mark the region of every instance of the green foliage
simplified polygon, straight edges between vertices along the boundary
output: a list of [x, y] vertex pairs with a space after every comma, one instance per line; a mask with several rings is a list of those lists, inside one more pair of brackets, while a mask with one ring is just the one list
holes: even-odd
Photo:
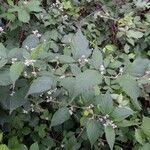
[[88, 149], [95, 150], [105, 150], [109, 149], [114, 150], [122, 149], [145, 150], [150, 150], [150, 62], [150, 11], [149, 13], [150, 3], [148, 0], [83, 0], [26, 0], [0, 0], [0, 144], [0, 150], [61, 150], [59, 149], [72, 150]]

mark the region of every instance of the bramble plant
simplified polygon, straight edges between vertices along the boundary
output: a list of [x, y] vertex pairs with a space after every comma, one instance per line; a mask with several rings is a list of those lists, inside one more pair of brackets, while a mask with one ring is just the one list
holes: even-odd
[[48, 0], [0, 0], [0, 143], [0, 150], [58, 150], [62, 149], [67, 150], [126, 150], [150, 150], [150, 48], [150, 0]]

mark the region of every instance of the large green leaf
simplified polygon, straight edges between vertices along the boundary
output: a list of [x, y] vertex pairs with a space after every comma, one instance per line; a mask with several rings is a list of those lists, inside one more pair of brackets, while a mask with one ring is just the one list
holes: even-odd
[[18, 18], [21, 22], [28, 23], [30, 19], [30, 14], [24, 9], [19, 9], [18, 12]]
[[5, 69], [1, 69], [0, 72], [0, 84], [1, 86], [5, 86], [11, 84], [12, 82], [10, 76], [10, 72], [8, 68], [3, 68]]
[[51, 123], [51, 127], [54, 126], [59, 125], [63, 123], [69, 119], [70, 118], [70, 114], [68, 108], [64, 107], [61, 108], [55, 112], [52, 118]]
[[31, 49], [36, 47], [38, 45], [39, 41], [38, 37], [36, 35], [32, 34], [28, 36], [27, 37], [23, 42], [22, 47], [26, 49], [27, 48]]
[[126, 33], [129, 38], [133, 38], [138, 39], [142, 37], [143, 37], [144, 34], [141, 32], [140, 31], [128, 30]]
[[77, 60], [78, 59], [82, 57], [84, 55], [86, 58], [90, 56], [91, 52], [91, 51], [88, 47], [88, 42], [87, 40], [82, 33], [80, 29], [79, 29], [73, 38], [72, 43], [71, 47], [72, 45], [72, 50], [73, 58]]
[[101, 51], [97, 49], [94, 49], [94, 50], [92, 55], [91, 64], [94, 68], [99, 70], [101, 65], [103, 65], [103, 57]]
[[4, 44], [0, 43], [0, 68], [1, 68], [7, 63], [7, 59], [6, 48], [2, 45]]
[[29, 88], [26, 87], [22, 88], [15, 92], [16, 93], [12, 96], [8, 96], [7, 94], [7, 99], [2, 99], [1, 102], [4, 108], [8, 110], [9, 110], [10, 113], [14, 110], [23, 105], [27, 102], [27, 99], [25, 98], [27, 91], [27, 89]]
[[95, 98], [96, 103], [100, 109], [100, 111], [104, 114], [110, 114], [113, 110], [114, 108], [112, 98], [111, 96], [108, 92], [104, 95], [100, 95]]
[[94, 143], [98, 140], [97, 139], [102, 136], [103, 132], [102, 128], [100, 124], [100, 123], [95, 120], [91, 119], [93, 120], [89, 120], [86, 126], [87, 133], [89, 140], [91, 144], [91, 146], [95, 144]]
[[118, 80], [117, 80], [120, 85], [127, 95], [130, 96], [131, 100], [131, 101], [134, 105], [135, 108], [140, 109], [140, 106], [137, 100], [138, 96], [139, 98], [140, 93], [140, 89], [136, 80], [135, 79], [135, 78], [128, 74], [125, 74], [118, 78]]
[[98, 71], [94, 70], [87, 70], [83, 72], [84, 73], [79, 74], [76, 76], [75, 87], [75, 91], [77, 95], [85, 92], [89, 90], [93, 90], [95, 85], [97, 85], [101, 83], [102, 83], [102, 77], [100, 73]]
[[111, 115], [114, 119], [116, 121], [121, 121], [128, 117], [128, 116], [133, 115], [134, 111], [128, 107], [116, 107], [112, 113]]
[[146, 70], [147, 70], [148, 66], [148, 62], [149, 64], [150, 62], [148, 59], [144, 59], [140, 57], [139, 57], [135, 59], [133, 63], [127, 66], [127, 68], [126, 72], [134, 76], [143, 76], [144, 75]]
[[31, 145], [29, 150], [39, 150], [39, 146], [37, 142], [36, 142]]
[[113, 148], [115, 140], [115, 132], [112, 126], [106, 126], [105, 129], [105, 136], [111, 150], [113, 150]]
[[9, 150], [7, 146], [4, 144], [0, 144], [0, 150]]
[[39, 12], [43, 9], [40, 8], [40, 2], [37, 0], [31, 0], [33, 1], [29, 1], [26, 6], [28, 6], [26, 7], [30, 10], [29, 11]]
[[24, 64], [21, 62], [17, 62], [13, 64], [12, 64], [10, 68], [10, 77], [13, 83], [14, 85], [17, 79], [18, 79], [22, 72], [24, 68]]
[[27, 94], [27, 96], [31, 94], [41, 93], [46, 91], [50, 89], [54, 86], [55, 86], [55, 82], [53, 78], [54, 77], [48, 76], [44, 76], [40, 77], [36, 78], [38, 79], [33, 80], [33, 83], [31, 85]]
[[142, 130], [146, 136], [147, 135], [149, 138], [150, 136], [150, 118], [149, 117], [145, 117], [143, 118], [142, 127], [141, 125]]

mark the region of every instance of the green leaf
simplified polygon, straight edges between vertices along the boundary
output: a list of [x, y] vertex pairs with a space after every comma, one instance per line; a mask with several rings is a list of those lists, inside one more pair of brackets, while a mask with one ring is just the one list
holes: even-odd
[[57, 57], [60, 57], [58, 59], [60, 63], [74, 63], [75, 61], [71, 56], [65, 55], [61, 55]]
[[33, 1], [29, 1], [26, 6], [27, 6], [28, 10], [31, 11], [38, 12], [42, 11], [42, 10], [39, 5], [40, 5], [40, 2], [37, 0], [31, 0]]
[[12, 83], [11, 79], [10, 78], [10, 70], [7, 68], [3, 68], [5, 69], [1, 69], [0, 72], [0, 85], [2, 86], [6, 86]]
[[39, 150], [39, 146], [37, 142], [36, 142], [31, 145], [29, 150]]
[[94, 68], [99, 70], [101, 65], [103, 65], [103, 57], [101, 51], [97, 49], [94, 49], [94, 50], [92, 55], [91, 64]]
[[149, 137], [150, 137], [150, 118], [148, 117], [143, 117], [142, 125], [141, 128], [145, 135]]
[[14, 85], [16, 81], [20, 76], [24, 68], [24, 64], [21, 62], [17, 62], [13, 64], [12, 64], [10, 68], [10, 77], [13, 83]]
[[129, 38], [133, 38], [138, 39], [142, 37], [143, 37], [144, 34], [141, 32], [139, 31], [129, 30], [127, 31], [126, 32], [126, 33]]
[[139, 150], [149, 150], [150, 148], [150, 143], [145, 143], [141, 149]]
[[61, 124], [68, 120], [70, 118], [70, 114], [68, 108], [64, 107], [61, 108], [55, 112], [52, 118], [51, 123], [51, 127], [54, 126], [60, 125]]
[[12, 96], [8, 96], [8, 94], [6, 99], [1, 99], [1, 103], [5, 109], [9, 110], [10, 113], [14, 110], [23, 105], [27, 102], [27, 99], [25, 98], [27, 91], [28, 88], [26, 87], [22, 87], [24, 88], [20, 88], [20, 89], [14, 92], [16, 93]]
[[73, 38], [72, 43], [71, 47], [72, 45], [72, 50], [73, 58], [76, 60], [80, 58], [82, 58], [82, 56], [85, 56], [85, 58], [89, 57], [91, 53], [91, 51], [88, 47], [88, 42], [87, 40], [82, 33], [80, 29], [79, 29]]
[[54, 77], [47, 76], [44, 76], [40, 77], [36, 78], [38, 79], [33, 80], [33, 83], [31, 85], [27, 94], [27, 96], [31, 94], [41, 93], [46, 91], [50, 89], [54, 86], [55, 86], [55, 82], [53, 78]]
[[135, 59], [133, 63], [128, 66], [127, 65], [127, 69], [126, 72], [134, 76], [138, 76], [136, 77], [143, 76], [144, 75], [146, 70], [147, 70], [148, 64], [150, 61], [148, 59], [144, 59], [140, 57], [139, 57]]
[[0, 144], [0, 150], [9, 150], [7, 146], [4, 144]]
[[114, 119], [116, 121], [121, 121], [128, 117], [128, 116], [133, 115], [134, 111], [128, 107], [116, 107], [114, 111], [113, 111], [111, 115]]
[[95, 120], [91, 119], [92, 120], [89, 120], [86, 126], [87, 134], [88, 137], [91, 144], [91, 146], [93, 146], [95, 142], [96, 142], [98, 138], [102, 136], [103, 132], [102, 128], [100, 124], [100, 123]]
[[112, 126], [106, 126], [105, 129], [105, 133], [106, 139], [108, 143], [111, 150], [113, 150], [113, 148], [115, 140], [115, 132]]
[[30, 15], [27, 11], [23, 9], [19, 9], [18, 12], [18, 18], [21, 22], [28, 23], [30, 19]]
[[45, 45], [43, 44], [38, 45], [37, 47], [33, 48], [32, 52], [31, 53], [30, 58], [34, 60], [37, 59], [40, 54], [43, 50]]
[[62, 86], [69, 92], [69, 96], [72, 97], [74, 93], [74, 89], [75, 79], [72, 77], [66, 77], [68, 78], [64, 78], [64, 79], [60, 81], [60, 85]]
[[128, 74], [124, 74], [126, 75], [123, 75], [117, 80], [120, 85], [127, 95], [130, 96], [131, 100], [131, 101], [136, 109], [140, 110], [140, 106], [137, 100], [138, 96], [139, 98], [140, 93], [140, 89], [136, 80], [135, 79], [135, 78]]
[[76, 94], [78, 95], [82, 93], [86, 92], [90, 90], [94, 90], [94, 86], [99, 84], [102, 83], [102, 77], [100, 73], [98, 71], [94, 70], [87, 70], [83, 72], [84, 73], [79, 74], [76, 76], [75, 87], [75, 93], [76, 91], [75, 96]]
[[32, 34], [28, 36], [27, 37], [23, 42], [22, 47], [26, 49], [28, 47], [30, 51], [33, 47], [34, 48], [38, 45], [39, 41], [39, 39], [36, 35]]
[[98, 106], [99, 109], [100, 107], [100, 111], [104, 114], [110, 114], [113, 110], [114, 108], [112, 98], [111, 96], [108, 92], [104, 95], [100, 95], [95, 98], [96, 103]]
[[1, 68], [7, 63], [7, 59], [6, 48], [2, 45], [4, 44], [0, 43], [0, 68]]
[[135, 129], [135, 139], [141, 144], [145, 143], [144, 142], [144, 137], [141, 129]]

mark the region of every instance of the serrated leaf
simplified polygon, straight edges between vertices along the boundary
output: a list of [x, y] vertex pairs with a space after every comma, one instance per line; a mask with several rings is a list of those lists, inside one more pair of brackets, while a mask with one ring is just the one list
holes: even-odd
[[39, 12], [43, 9], [40, 8], [40, 2], [37, 0], [31, 0], [33, 1], [29, 1], [26, 5], [29, 11]]
[[141, 129], [135, 129], [135, 139], [141, 144], [145, 143], [144, 142], [144, 139], [143, 134]]
[[41, 93], [46, 91], [50, 89], [54, 86], [55, 86], [55, 82], [53, 78], [54, 77], [47, 76], [44, 76], [40, 77], [36, 78], [38, 79], [33, 80], [32, 84], [31, 85], [27, 94], [27, 96], [31, 94]]
[[100, 111], [104, 114], [110, 114], [113, 110], [114, 108], [112, 98], [111, 96], [108, 92], [104, 95], [100, 95], [95, 98], [96, 103], [100, 109]]
[[150, 118], [148, 117], [143, 117], [142, 126], [141, 125], [142, 130], [146, 136], [147, 135], [149, 138], [150, 136]]
[[137, 100], [138, 96], [139, 98], [140, 93], [140, 89], [136, 80], [135, 79], [135, 78], [128, 74], [124, 74], [126, 75], [123, 75], [117, 80], [120, 85], [126, 94], [131, 98], [131, 102], [132, 102], [135, 108], [140, 109], [140, 106]]
[[71, 47], [72, 45], [72, 50], [73, 58], [76, 60], [80, 58], [81, 58], [84, 54], [85, 58], [89, 57], [91, 53], [91, 48], [90, 50], [88, 46], [88, 42], [87, 40], [82, 33], [80, 29], [79, 29], [75, 35], [72, 40], [72, 44]]
[[112, 126], [106, 126], [105, 129], [105, 136], [111, 150], [113, 150], [114, 145], [115, 141], [115, 132]]
[[69, 92], [69, 96], [72, 97], [74, 92], [74, 90], [75, 78], [71, 77], [66, 77], [68, 78], [64, 78], [64, 79], [60, 81], [60, 85], [62, 86]]
[[79, 74], [76, 76], [75, 87], [75, 91], [77, 95], [88, 91], [89, 90], [94, 90], [94, 86], [100, 84], [102, 81], [102, 77], [100, 73], [98, 71], [94, 70], [87, 70], [83, 72], [84, 73]]
[[94, 68], [99, 70], [101, 65], [103, 65], [103, 57], [101, 51], [97, 49], [94, 49], [94, 50], [92, 55], [91, 64]]
[[12, 64], [10, 68], [10, 77], [13, 83], [14, 85], [17, 79], [18, 79], [22, 72], [24, 68], [24, 66], [22, 62], [17, 62], [13, 64]]
[[11, 79], [10, 78], [10, 72], [8, 68], [3, 68], [5, 69], [1, 69], [0, 72], [0, 85], [2, 86], [6, 86], [12, 83]]
[[111, 115], [114, 119], [116, 121], [121, 121], [128, 117], [128, 116], [133, 115], [134, 111], [131, 109], [127, 107], [116, 107], [112, 113]]
[[7, 146], [4, 144], [0, 144], [0, 150], [9, 150]]
[[34, 48], [33, 49], [31, 53], [30, 58], [34, 60], [37, 59], [41, 52], [42, 52], [44, 48], [44, 44], [41, 44], [36, 47]]
[[6, 99], [2, 99], [1, 102], [4, 108], [8, 110], [9, 110], [10, 113], [14, 110], [23, 105], [27, 102], [27, 99], [25, 98], [27, 91], [27, 87], [23, 87], [25, 88], [22, 88], [15, 92], [16, 93], [12, 96], [7, 96], [7, 98]]
[[91, 144], [91, 146], [93, 146], [95, 142], [96, 142], [98, 138], [102, 136], [103, 132], [102, 128], [100, 124], [100, 123], [95, 120], [89, 120], [86, 126], [87, 135], [89, 140]]
[[60, 125], [61, 124], [68, 120], [70, 118], [70, 114], [68, 108], [64, 107], [61, 108], [55, 112], [52, 118], [51, 123], [51, 127], [54, 126]]
[[18, 12], [18, 18], [21, 22], [28, 23], [30, 19], [30, 14], [24, 9], [19, 9]]
[[148, 64], [150, 61], [148, 59], [144, 59], [140, 57], [139, 57], [135, 59], [133, 63], [128, 66], [127, 65], [127, 70], [125, 71], [131, 75], [139, 77], [139, 76], [143, 76], [144, 75], [146, 70], [147, 70]]
[[39, 146], [37, 142], [36, 142], [31, 145], [29, 150], [39, 150]]
[[31, 49], [36, 47], [38, 45], [39, 41], [39, 39], [36, 35], [32, 34], [28, 36], [23, 42], [22, 47], [26, 49], [28, 47], [31, 51]]
[[7, 63], [7, 59], [6, 48], [2, 45], [4, 44], [0, 43], [0, 68], [1, 68]]
[[126, 33], [129, 38], [133, 38], [138, 39], [142, 37], [143, 37], [144, 34], [141, 32], [139, 31], [129, 30], [127, 31], [126, 32]]
[[57, 59], [61, 62], [59, 63], [74, 63], [75, 61], [71, 56], [65, 55], [61, 55], [57, 57], [60, 57]]

